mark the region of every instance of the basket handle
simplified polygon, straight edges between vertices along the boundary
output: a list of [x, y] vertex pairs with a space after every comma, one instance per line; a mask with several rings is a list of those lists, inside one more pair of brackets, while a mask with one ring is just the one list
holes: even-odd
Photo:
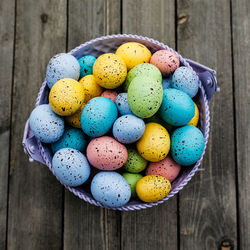
[[214, 93], [215, 92], [219, 92], [220, 90], [221, 89], [217, 86], [216, 71], [207, 67], [203, 65], [193, 61], [189, 59], [186, 59], [195, 72], [197, 73], [202, 84], [205, 90], [207, 97], [209, 103]]

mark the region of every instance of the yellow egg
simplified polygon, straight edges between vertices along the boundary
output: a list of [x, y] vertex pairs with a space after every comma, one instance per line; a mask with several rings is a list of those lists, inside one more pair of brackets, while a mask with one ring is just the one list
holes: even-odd
[[80, 83], [82, 83], [84, 89], [85, 97], [84, 102], [86, 103], [91, 99], [95, 97], [100, 96], [103, 90], [96, 82], [95, 77], [92, 75], [87, 75], [79, 80]]
[[151, 53], [147, 47], [139, 43], [135, 42], [129, 42], [124, 44], [123, 44], [117, 49], [116, 54], [120, 56], [125, 62], [127, 66], [128, 71], [137, 65], [143, 63], [147, 63], [149, 62], [151, 57]]
[[125, 63], [122, 59], [122, 58], [112, 53], [107, 53], [98, 57], [93, 66], [93, 74], [96, 80], [97, 84], [107, 89], [113, 89], [118, 87], [125, 81], [127, 74], [127, 68]]
[[49, 96], [49, 103], [53, 111], [57, 114], [63, 116], [68, 116], [73, 114], [82, 106], [84, 99], [84, 89], [81, 83], [73, 79], [68, 78], [64, 78], [55, 83], [51, 89]]
[[152, 123], [147, 123], [145, 129], [143, 136], [138, 140], [136, 145], [139, 153], [143, 158], [149, 161], [153, 162], [157, 162], [165, 158], [167, 155], [170, 149], [170, 137], [168, 131], [162, 126], [160, 124], [151, 122]]
[[197, 126], [199, 119], [199, 111], [197, 106], [194, 102], [195, 108], [195, 113], [193, 117], [188, 124], [189, 125]]
[[162, 199], [169, 193], [171, 188], [171, 184], [168, 179], [162, 176], [158, 175], [147, 175], [149, 176], [145, 176], [138, 181], [136, 185], [136, 192], [138, 196], [142, 201], [147, 202], [155, 202]]
[[81, 117], [81, 113], [83, 109], [86, 104], [84, 103], [74, 114], [70, 116], [66, 116], [65, 118], [66, 122], [72, 126], [77, 128], [81, 128], [80, 117]]

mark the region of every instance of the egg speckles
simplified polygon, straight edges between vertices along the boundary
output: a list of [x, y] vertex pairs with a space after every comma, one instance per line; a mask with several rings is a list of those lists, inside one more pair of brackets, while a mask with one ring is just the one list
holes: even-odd
[[100, 95], [107, 98], [108, 98], [114, 102], [115, 104], [116, 98], [118, 94], [116, 91], [111, 90], [107, 90], [105, 91]]
[[116, 98], [115, 104], [116, 104], [118, 110], [121, 115], [132, 114], [133, 114], [129, 106], [128, 101], [127, 93], [120, 93]]
[[127, 160], [128, 156], [128, 153], [126, 147], [117, 141], [113, 138], [108, 136], [104, 136], [102, 137], [96, 138], [92, 140], [89, 144], [87, 148], [87, 157], [91, 165], [99, 169], [104, 170], [114, 170], [120, 168], [124, 165]]
[[84, 56], [79, 59], [78, 58], [78, 62], [80, 66], [80, 76], [81, 78], [87, 75], [91, 75], [92, 73], [93, 66], [95, 61], [96, 61], [96, 58], [94, 56], [90, 55], [85, 55], [87, 56]]
[[97, 84], [98, 84], [102, 87], [109, 89], [113, 89], [118, 87], [125, 81], [127, 74], [127, 68], [125, 62], [122, 60], [123, 59], [115, 54], [110, 53], [106, 53], [98, 57], [94, 64], [93, 69], [93, 74], [96, 79]]

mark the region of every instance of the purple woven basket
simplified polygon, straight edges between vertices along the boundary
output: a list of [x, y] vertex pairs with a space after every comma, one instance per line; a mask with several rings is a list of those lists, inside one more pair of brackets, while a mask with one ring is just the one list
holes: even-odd
[[[214, 92], [218, 90], [215, 75], [215, 71], [198, 63], [182, 58], [177, 52], [165, 45], [155, 40], [145, 37], [134, 35], [129, 35], [124, 34], [118, 35], [105, 36], [91, 40], [68, 52], [78, 59], [83, 56], [89, 54], [96, 56], [96, 57], [104, 53], [113, 52], [123, 43], [132, 41], [141, 43], [148, 47], [152, 53], [160, 49], [167, 49], [177, 54], [182, 65], [188, 67], [192, 67], [196, 72], [200, 79], [199, 90], [195, 100], [200, 111], [200, 118], [198, 127], [201, 129], [205, 139], [205, 147], [202, 155], [195, 165], [187, 167], [183, 167], [179, 176], [172, 184], [172, 187], [170, 193], [160, 201], [151, 203], [147, 203], [137, 200], [132, 200], [124, 206], [114, 208], [106, 207], [110, 209], [127, 211], [132, 210], [138, 210], [152, 207], [164, 202], [177, 193], [183, 188], [192, 177], [198, 169], [204, 155], [209, 134], [210, 117], [208, 104]], [[51, 172], [54, 174], [51, 166], [52, 154], [49, 147], [35, 138], [29, 127], [29, 120], [27, 120], [24, 131], [23, 143], [24, 151], [30, 158], [30, 161], [36, 160], [48, 166]], [[91, 204], [101, 207], [105, 207], [100, 203], [93, 198], [88, 187], [77, 187], [75, 188], [64, 185], [67, 189], [83, 200]], [[44, 81], [38, 95], [36, 102], [36, 106], [43, 104], [48, 103], [49, 88], [47, 86], [46, 81]]]

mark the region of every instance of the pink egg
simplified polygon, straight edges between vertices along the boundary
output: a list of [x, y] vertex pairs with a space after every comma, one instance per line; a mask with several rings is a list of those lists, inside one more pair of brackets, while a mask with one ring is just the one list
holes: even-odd
[[148, 167], [146, 171], [146, 175], [160, 175], [167, 178], [171, 183], [178, 175], [181, 169], [181, 166], [177, 163], [169, 156], [158, 162], [151, 162]]
[[115, 104], [116, 98], [118, 95], [119, 94], [115, 91], [111, 90], [107, 90], [105, 91], [100, 95], [107, 98], [108, 98], [114, 102]]
[[126, 147], [122, 144], [117, 141], [113, 138], [108, 136], [101, 136], [103, 137], [96, 138], [91, 141], [88, 145], [86, 153], [87, 157], [88, 160], [91, 165], [99, 169], [104, 170], [115, 170], [120, 168], [124, 165], [127, 160], [128, 156], [128, 153]]
[[167, 50], [159, 50], [153, 54], [150, 60], [150, 63], [156, 66], [161, 72], [163, 76], [167, 76], [171, 74], [180, 66], [180, 62], [178, 56], [172, 52], [171, 52]]

